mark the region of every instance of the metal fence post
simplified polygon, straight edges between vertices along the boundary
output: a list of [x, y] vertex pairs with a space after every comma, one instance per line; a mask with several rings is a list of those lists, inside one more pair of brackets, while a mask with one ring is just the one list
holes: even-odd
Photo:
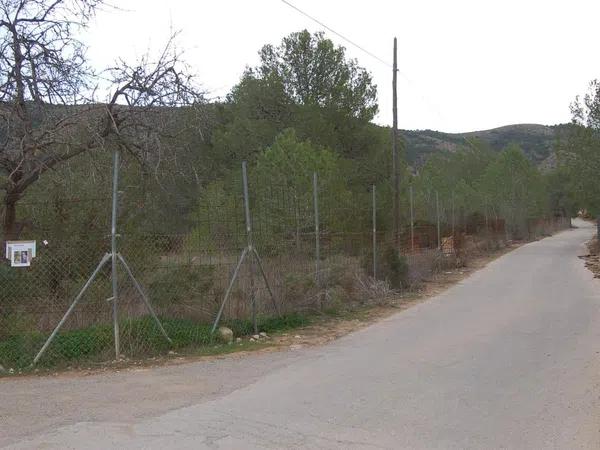
[[454, 190], [452, 191], [451, 206], [451, 215], [452, 215], [451, 219], [452, 235], [453, 243], [453, 247], [454, 249], [454, 245], [455, 225], [455, 201]]
[[118, 183], [120, 159], [120, 152], [116, 147], [113, 153], [113, 171], [112, 194], [111, 229], [111, 266], [112, 288], [112, 300], [114, 337], [115, 355], [116, 360], [120, 360], [120, 333], [118, 319], [118, 284], [117, 261], [117, 235], [116, 231], [118, 208]]
[[376, 214], [376, 186], [372, 184], [372, 224], [373, 230], [372, 241], [373, 263], [373, 278], [377, 279], [377, 239], [376, 235], [377, 231]]
[[409, 188], [410, 206], [410, 230], [411, 248], [411, 252], [415, 253], [414, 252], [414, 216], [413, 195], [413, 187], [412, 184]]
[[111, 252], [105, 254], [96, 268], [77, 295], [60, 321], [33, 360], [32, 365], [36, 364], [45, 352], [68, 318], [74, 310], [76, 306], [84, 294], [94, 281], [104, 265], [111, 261], [111, 275], [112, 297], [106, 300], [112, 301], [112, 314], [114, 337], [115, 359], [120, 360], [120, 334], [118, 318], [118, 261], [121, 261], [146, 307], [156, 322], [160, 330], [164, 335], [168, 342], [172, 342], [154, 311], [147, 297], [138, 281], [134, 278], [132, 273], [124, 258], [118, 253], [117, 238], [120, 236], [117, 233], [117, 223], [119, 196], [118, 188], [119, 184], [120, 152], [118, 147], [113, 150], [113, 168], [111, 212]]
[[[246, 257], [254, 259], [254, 263], [258, 265], [259, 272], [264, 281], [277, 315], [281, 318], [281, 313], [269, 283], [260, 257], [253, 243], [253, 237], [249, 201], [249, 195], [247, 171], [247, 164], [244, 160], [242, 163], [242, 174], [244, 205], [245, 220], [247, 237], [247, 245], [242, 252], [229, 283], [222, 302], [214, 322], [211, 333], [215, 332], [231, 293], [234, 284], [238, 277], [243, 262]], [[250, 280], [252, 317], [254, 332], [258, 334], [257, 313], [257, 304], [255, 288], [255, 265], [250, 261]]]
[[118, 303], [119, 289], [117, 282], [118, 278], [117, 269], [117, 206], [119, 202], [119, 174], [120, 154], [117, 148], [113, 153], [113, 169], [112, 198], [112, 207], [110, 227], [110, 240], [111, 262], [112, 288], [113, 324], [115, 340], [115, 359], [119, 359], [121, 354], [120, 343], [119, 318], [119, 307]]
[[318, 177], [317, 172], [313, 172], [313, 192], [314, 214], [315, 240], [315, 280], [317, 288], [319, 288], [320, 282], [320, 237], [319, 218], [318, 195]]
[[442, 249], [441, 248], [441, 239], [440, 224], [439, 203], [439, 195], [437, 190], [436, 192], [436, 207], [437, 227], [437, 238], [438, 250]]
[[[249, 203], [248, 181], [247, 174], [247, 162], [243, 160], [242, 165], [243, 191], [245, 216], [247, 239], [248, 248], [251, 253], [253, 250], [252, 227], [250, 212]], [[250, 300], [254, 332], [258, 334], [256, 297], [254, 277], [254, 265], [250, 263], [250, 272], [249, 276], [250, 280]]]
[[248, 188], [247, 171], [247, 162], [243, 160], [242, 165], [243, 189], [244, 205], [245, 217], [247, 237], [248, 247], [252, 248], [253, 243], [252, 240], [252, 227], [250, 215], [249, 202]]
[[295, 236], [296, 250], [299, 254], [300, 250], [300, 223], [299, 202], [298, 197], [296, 193], [294, 193], [294, 202], [295, 224]]

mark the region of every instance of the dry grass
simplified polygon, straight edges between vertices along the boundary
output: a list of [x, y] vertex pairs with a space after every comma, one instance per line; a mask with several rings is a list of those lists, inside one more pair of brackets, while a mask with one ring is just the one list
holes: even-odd
[[378, 280], [372, 277], [368, 277], [361, 273], [355, 273], [355, 288], [356, 296], [364, 300], [362, 302], [380, 305], [386, 303], [397, 294], [392, 290], [387, 282], [382, 280]]
[[585, 262], [585, 266], [593, 273], [595, 278], [600, 278], [600, 243], [596, 237], [595, 237], [587, 243], [588, 250], [588, 254], [580, 256]]

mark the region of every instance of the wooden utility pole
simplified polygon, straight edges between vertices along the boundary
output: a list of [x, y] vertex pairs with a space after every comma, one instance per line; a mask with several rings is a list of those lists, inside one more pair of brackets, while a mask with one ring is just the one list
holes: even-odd
[[397, 139], [397, 64], [397, 38], [394, 38], [393, 53], [393, 117], [392, 140], [393, 172], [393, 190], [394, 194], [393, 205], [393, 219], [394, 241], [396, 248], [399, 249], [400, 239], [400, 233], [399, 214], [400, 208], [399, 204], [400, 200], [400, 194], [399, 163]]

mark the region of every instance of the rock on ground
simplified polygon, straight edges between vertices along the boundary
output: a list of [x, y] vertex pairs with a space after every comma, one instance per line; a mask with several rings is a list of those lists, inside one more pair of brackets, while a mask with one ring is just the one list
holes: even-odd
[[218, 339], [222, 342], [228, 344], [232, 342], [234, 337], [233, 332], [230, 328], [223, 326], [222, 326], [218, 328], [217, 335]]

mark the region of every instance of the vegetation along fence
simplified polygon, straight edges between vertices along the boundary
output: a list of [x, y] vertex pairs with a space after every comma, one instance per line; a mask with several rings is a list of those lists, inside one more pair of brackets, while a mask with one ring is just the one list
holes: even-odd
[[[563, 217], [526, 217], [507, 225], [498, 208], [469, 205], [452, 192], [442, 195], [427, 183], [413, 183], [403, 196], [400, 236], [392, 235], [391, 193], [386, 183], [347, 190], [337, 174], [300, 171], [278, 172], [260, 163], [248, 169], [246, 197], [240, 169], [207, 186], [195, 199], [157, 198], [125, 185], [119, 196], [116, 245], [141, 288], [143, 295], [122, 265], [113, 280], [110, 261], [102, 267], [37, 363], [44, 366], [100, 362], [114, 359], [114, 315], [116, 310], [120, 341], [118, 352], [127, 357], [136, 358], [211, 344], [211, 327], [221, 308], [220, 323], [231, 327], [237, 335], [260, 330], [269, 331], [277, 320], [295, 322], [307, 312], [332, 310], [352, 304], [376, 301], [398, 290], [415, 289], [438, 271], [464, 264], [470, 256], [502, 247], [511, 237], [535, 238], [569, 226], [569, 220]], [[19, 217], [25, 225], [19, 238], [35, 240], [38, 247], [29, 267], [13, 267], [7, 259], [0, 267], [0, 366], [17, 369], [29, 366], [111, 246], [110, 222], [111, 196], [93, 197], [52, 199], [20, 202]], [[171, 342], [165, 338], [142, 297], [147, 297]], [[116, 309], [114, 303], [113, 281], [118, 293]]]

